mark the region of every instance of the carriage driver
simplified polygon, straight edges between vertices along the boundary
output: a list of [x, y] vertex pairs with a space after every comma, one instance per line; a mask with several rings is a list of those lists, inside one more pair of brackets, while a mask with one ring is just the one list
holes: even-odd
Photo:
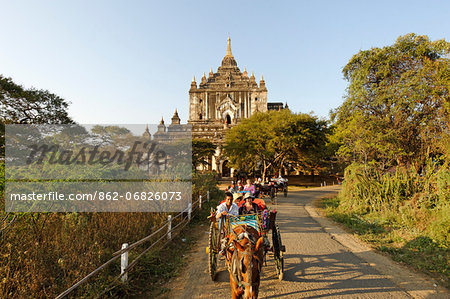
[[[222, 216], [231, 215], [238, 216], [239, 214], [239, 208], [237, 204], [233, 202], [233, 194], [230, 192], [226, 192], [225, 195], [225, 201], [222, 203], [217, 207], [216, 218], [218, 221]], [[221, 240], [221, 244], [220, 255], [223, 256], [225, 255], [226, 244], [228, 243], [228, 238], [223, 238], [225, 239]]]
[[229, 192], [225, 192], [225, 201], [222, 203], [217, 207], [216, 218], [218, 220], [223, 216], [228, 214], [236, 216], [239, 214], [239, 208], [237, 204], [233, 203], [233, 194]]

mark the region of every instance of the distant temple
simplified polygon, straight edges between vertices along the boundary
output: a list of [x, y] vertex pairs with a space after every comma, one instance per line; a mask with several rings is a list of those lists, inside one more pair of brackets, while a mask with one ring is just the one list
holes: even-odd
[[[193, 77], [189, 91], [189, 118], [188, 122], [192, 127], [192, 138], [202, 138], [211, 140], [217, 147], [216, 154], [210, 158], [208, 169], [217, 171], [225, 177], [233, 176], [233, 170], [227, 166], [227, 159], [222, 155], [220, 146], [226, 133], [227, 129], [239, 123], [242, 119], [249, 118], [252, 114], [269, 110], [280, 110], [288, 107], [281, 102], [267, 103], [267, 89], [262, 75], [258, 86], [253, 71], [249, 77], [246, 68], [241, 72], [231, 50], [231, 41], [228, 37], [226, 54], [216, 73], [211, 69], [207, 78], [204, 72], [199, 85]], [[184, 130], [176, 110], [171, 124], [166, 128], [163, 118], [153, 138], [162, 140], [176, 135], [180, 131]]]

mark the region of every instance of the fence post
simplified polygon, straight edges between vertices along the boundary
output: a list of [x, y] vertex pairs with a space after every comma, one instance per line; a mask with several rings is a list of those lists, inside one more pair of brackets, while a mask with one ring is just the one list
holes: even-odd
[[192, 207], [192, 203], [189, 203], [188, 206], [188, 220], [190, 223], [191, 219]]
[[172, 228], [172, 215], [169, 215], [168, 218], [168, 231], [167, 236], [168, 234], [168, 239], [171, 240], [172, 238], [171, 232]]
[[[124, 273], [126, 268], [127, 268], [128, 264], [128, 251], [126, 251], [121, 254], [121, 273], [122, 277], [121, 278], [122, 282], [126, 282], [127, 280], [127, 273]], [[122, 250], [128, 247], [128, 243], [124, 243], [123, 245], [122, 243]]]
[[200, 195], [199, 198], [199, 209], [203, 208], [202, 207], [202, 195]]
[[210, 197], [210, 192], [208, 189], [207, 194], [207, 200], [209, 203]]

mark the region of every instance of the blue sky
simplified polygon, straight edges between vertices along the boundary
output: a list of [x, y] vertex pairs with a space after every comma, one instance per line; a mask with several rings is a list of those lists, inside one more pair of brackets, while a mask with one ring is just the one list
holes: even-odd
[[69, 113], [78, 123], [158, 123], [162, 115], [168, 121], [177, 107], [183, 123], [188, 118], [188, 91], [193, 74], [198, 79], [211, 68], [216, 71], [226, 51], [226, 40], [230, 33], [233, 53], [241, 70], [253, 71], [258, 80], [263, 73], [268, 91], [268, 100], [288, 102], [291, 109], [297, 112], [313, 112], [318, 116], [326, 118], [330, 109], [338, 107], [342, 102], [347, 82], [343, 80], [341, 71], [352, 55], [361, 50], [393, 44], [398, 36], [412, 32], [427, 35], [433, 40], [445, 38], [450, 41], [450, 1], [230, 1], [19, 1], [0, 0], [0, 73], [25, 86], [47, 89], [71, 102]]

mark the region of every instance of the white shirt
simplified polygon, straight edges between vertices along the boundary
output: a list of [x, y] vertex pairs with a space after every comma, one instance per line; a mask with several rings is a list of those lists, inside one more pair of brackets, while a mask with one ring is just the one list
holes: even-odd
[[289, 180], [282, 178], [280, 175], [280, 178], [279, 176], [277, 180], [278, 182], [279, 183], [283, 183], [288, 181]]
[[226, 203], [227, 202], [224, 202], [218, 206], [217, 209], [216, 216], [220, 213], [227, 211], [228, 214], [236, 216], [239, 215], [239, 208], [237, 204], [233, 203], [232, 204], [229, 210], [228, 209]]

